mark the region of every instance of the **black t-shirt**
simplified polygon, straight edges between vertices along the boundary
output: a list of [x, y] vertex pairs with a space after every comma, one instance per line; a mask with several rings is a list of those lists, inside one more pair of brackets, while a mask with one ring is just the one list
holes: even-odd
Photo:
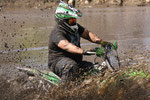
[[58, 47], [58, 43], [62, 40], [67, 40], [71, 43], [79, 47], [80, 47], [80, 37], [83, 32], [84, 32], [84, 28], [81, 25], [77, 24], [78, 25], [78, 29], [75, 33], [71, 33], [63, 29], [63, 28], [58, 25], [56, 25], [54, 29], [51, 33], [49, 39], [49, 65], [55, 61], [58, 59], [56, 58], [63, 57], [68, 57], [76, 61], [77, 62], [83, 61], [82, 60], [82, 55], [78, 54], [73, 54], [66, 51]]

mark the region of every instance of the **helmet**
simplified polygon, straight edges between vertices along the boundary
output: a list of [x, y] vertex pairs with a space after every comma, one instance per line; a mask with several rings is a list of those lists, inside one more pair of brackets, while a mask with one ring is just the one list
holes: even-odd
[[59, 5], [56, 10], [55, 15], [56, 22], [62, 27], [67, 30], [74, 32], [78, 29], [78, 27], [76, 23], [72, 25], [68, 23], [68, 20], [71, 19], [76, 19], [81, 17], [82, 15], [80, 11], [70, 6], [64, 2], [62, 1], [60, 1]]

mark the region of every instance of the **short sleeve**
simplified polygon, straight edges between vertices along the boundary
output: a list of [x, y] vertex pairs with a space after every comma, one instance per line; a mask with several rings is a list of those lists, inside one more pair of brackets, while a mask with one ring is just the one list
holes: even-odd
[[78, 24], [78, 30], [80, 37], [84, 31], [85, 28]]
[[56, 32], [52, 32], [51, 35], [51, 40], [54, 44], [58, 45], [58, 43], [62, 40], [67, 40], [64, 34], [62, 33], [64, 32], [58, 31], [54, 31]]

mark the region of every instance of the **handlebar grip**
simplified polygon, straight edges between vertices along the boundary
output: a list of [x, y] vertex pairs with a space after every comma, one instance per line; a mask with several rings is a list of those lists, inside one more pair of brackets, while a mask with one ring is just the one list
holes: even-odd
[[90, 55], [95, 55], [96, 53], [97, 52], [88, 51], [86, 52]]

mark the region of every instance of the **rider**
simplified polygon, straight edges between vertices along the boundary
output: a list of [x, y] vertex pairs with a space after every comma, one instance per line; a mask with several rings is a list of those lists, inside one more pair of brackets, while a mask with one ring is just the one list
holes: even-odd
[[89, 31], [85, 28], [77, 23], [77, 18], [80, 18], [82, 15], [80, 11], [70, 6], [64, 2], [61, 1], [58, 6], [55, 13], [55, 18], [57, 23], [55, 27], [51, 33], [49, 40], [49, 48], [48, 65], [51, 70], [52, 71], [64, 80], [66, 80], [72, 76], [77, 75], [77, 73], [81, 67], [85, 66], [89, 63], [88, 62], [82, 61], [82, 56], [85, 55], [89, 55], [87, 51], [88, 50], [83, 50], [80, 46], [80, 37], [81, 37], [90, 41], [94, 43], [100, 44], [103, 46], [104, 46], [111, 43], [104, 41], [97, 36], [93, 33]]

